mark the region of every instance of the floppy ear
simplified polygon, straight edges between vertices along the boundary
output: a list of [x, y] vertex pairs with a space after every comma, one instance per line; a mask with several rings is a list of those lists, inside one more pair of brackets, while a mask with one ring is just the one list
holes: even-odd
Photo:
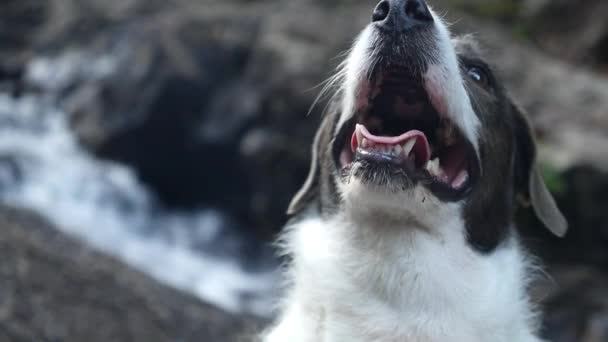
[[519, 180], [518, 182], [520, 194], [527, 198], [532, 206], [536, 215], [545, 226], [548, 229], [557, 236], [562, 237], [566, 234], [568, 227], [567, 221], [557, 206], [555, 201], [545, 184], [543, 178], [536, 160], [536, 147], [534, 135], [526, 118], [520, 109], [515, 107], [515, 133], [517, 149], [516, 154], [516, 176]]
[[320, 154], [320, 145], [325, 128], [329, 123], [329, 116], [326, 116], [323, 120], [317, 132], [312, 146], [311, 165], [307, 179], [301, 189], [296, 193], [289, 206], [287, 211], [287, 215], [292, 216], [298, 214], [303, 210], [313, 201], [319, 196], [319, 190], [320, 186], [319, 182], [320, 174], [319, 160]]

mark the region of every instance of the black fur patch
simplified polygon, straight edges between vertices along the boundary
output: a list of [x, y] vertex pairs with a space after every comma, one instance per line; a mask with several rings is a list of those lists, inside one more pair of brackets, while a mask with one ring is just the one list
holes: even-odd
[[365, 184], [386, 188], [388, 191], [397, 192], [413, 188], [418, 181], [411, 178], [413, 171], [409, 172], [406, 172], [401, 165], [393, 165], [389, 163], [379, 163], [375, 162], [371, 163], [365, 160], [358, 160], [348, 169], [343, 170], [342, 178], [345, 183], [350, 182], [351, 178], [355, 177]]
[[530, 156], [534, 156], [534, 146], [529, 127], [518, 123], [525, 122], [523, 115], [512, 102], [504, 88], [488, 66], [484, 63], [475, 46], [465, 39], [456, 46], [459, 53], [464, 76], [470, 67], [481, 68], [487, 73], [488, 81], [486, 87], [482, 87], [466, 77], [467, 89], [475, 112], [481, 122], [479, 145], [482, 174], [478, 183], [468, 198], [464, 207], [464, 214], [469, 243], [476, 250], [482, 253], [492, 252], [501, 245], [512, 232], [511, 224], [514, 216], [517, 193], [524, 191], [532, 163]]

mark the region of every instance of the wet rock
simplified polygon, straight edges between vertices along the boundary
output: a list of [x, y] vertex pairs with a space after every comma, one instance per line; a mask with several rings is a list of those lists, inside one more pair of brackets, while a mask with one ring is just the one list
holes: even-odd
[[45, 22], [48, 15], [49, 6], [42, 2], [26, 0], [5, 0], [0, 5], [0, 64], [3, 68], [13, 68], [23, 63], [24, 58], [26, 58], [30, 49], [36, 38], [39, 30]]
[[201, 302], [197, 299], [162, 286], [149, 278], [124, 266], [108, 257], [100, 255], [79, 243], [60, 234], [39, 217], [23, 211], [0, 208], [0, 323], [0, 340], [9, 341], [239, 341], [247, 336], [251, 337], [260, 326], [259, 322], [251, 318], [232, 315]]
[[554, 281], [548, 288], [543, 306], [545, 310], [544, 329], [543, 335], [552, 342], [602, 342], [608, 340], [608, 277], [597, 269], [581, 265], [577, 267], [553, 267], [550, 272]]

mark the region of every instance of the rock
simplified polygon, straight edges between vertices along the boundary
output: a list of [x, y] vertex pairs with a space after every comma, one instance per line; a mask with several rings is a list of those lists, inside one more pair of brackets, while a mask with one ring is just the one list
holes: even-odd
[[45, 21], [48, 15], [48, 6], [41, 2], [25, 0], [5, 0], [0, 5], [0, 64], [3, 68], [13, 68], [23, 63], [30, 49], [36, 38], [38, 31]]
[[601, 0], [587, 1], [583, 3], [564, 0], [525, 0], [522, 15], [525, 27], [533, 41], [544, 50], [569, 62], [579, 64], [596, 67], [604, 71], [608, 71], [608, 22], [604, 16], [608, 11], [608, 3]]
[[259, 325], [258, 321], [225, 313], [192, 297], [164, 287], [147, 277], [62, 235], [37, 216], [23, 211], [0, 208], [0, 331], [0, 341], [205, 341], [235, 341], [249, 333], [254, 333]]
[[545, 310], [544, 325], [544, 337], [553, 342], [603, 342], [608, 340], [608, 277], [597, 269], [581, 265], [577, 267], [555, 267], [550, 270], [554, 283], [546, 288], [544, 292], [545, 298], [543, 306]]

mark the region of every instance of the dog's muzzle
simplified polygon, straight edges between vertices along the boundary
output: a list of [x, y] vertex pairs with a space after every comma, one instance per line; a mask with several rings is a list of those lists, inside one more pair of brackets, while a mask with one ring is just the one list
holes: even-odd
[[[371, 27], [373, 37], [370, 44], [369, 68], [356, 89], [356, 101], [359, 105], [348, 121], [339, 128], [334, 147], [334, 157], [343, 178], [356, 177], [367, 183], [379, 186], [390, 185], [394, 188], [403, 189], [421, 183], [442, 200], [453, 201], [460, 200], [469, 193], [480, 171], [478, 159], [473, 145], [446, 113], [441, 112], [442, 108], [435, 108], [434, 104], [447, 102], [431, 91], [426, 78], [429, 66], [441, 64], [441, 58], [437, 57], [440, 50], [435, 19], [423, 0], [383, 0], [374, 9]], [[461, 77], [457, 71], [455, 77]]]

